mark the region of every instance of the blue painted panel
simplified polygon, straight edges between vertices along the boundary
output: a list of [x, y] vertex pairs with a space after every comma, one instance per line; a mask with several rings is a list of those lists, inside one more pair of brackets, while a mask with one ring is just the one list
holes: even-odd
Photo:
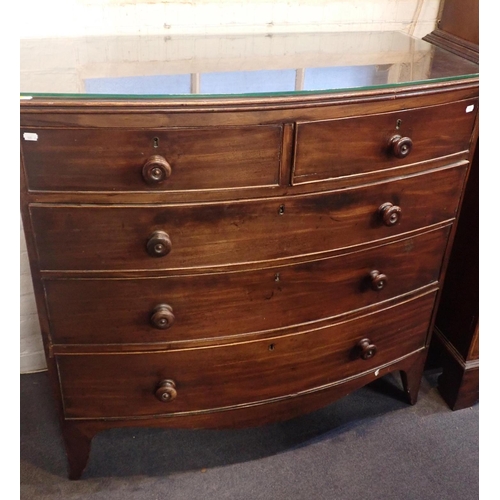
[[319, 90], [343, 88], [351, 88], [372, 85], [374, 75], [376, 71], [375, 66], [352, 66], [350, 67], [336, 67], [308, 68], [305, 70], [304, 85], [304, 90]]
[[255, 93], [280, 92], [293, 91], [295, 86], [295, 70], [269, 70], [228, 72], [206, 73], [201, 74], [200, 81], [200, 92], [203, 94], [232, 94]]
[[127, 94], [131, 95], [136, 94], [144, 95], [159, 94], [190, 94], [190, 74], [183, 75], [163, 75], [141, 76], [113, 78], [94, 78], [85, 80], [85, 92], [91, 94]]

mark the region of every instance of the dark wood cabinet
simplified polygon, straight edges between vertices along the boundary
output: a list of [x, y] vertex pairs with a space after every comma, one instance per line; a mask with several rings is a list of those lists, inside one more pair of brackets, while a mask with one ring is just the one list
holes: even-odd
[[[458, 410], [472, 405], [479, 400], [479, 155], [479, 139], [471, 149], [474, 155], [462, 205], [452, 252], [436, 319], [434, 340], [432, 344], [431, 356], [433, 363], [443, 368], [438, 387], [444, 399], [453, 410]], [[435, 44], [476, 62], [479, 60], [479, 2], [475, 0], [446, 0], [442, 3], [438, 28], [425, 38]]]
[[458, 410], [472, 405], [479, 400], [479, 209], [479, 147], [477, 147], [466, 188], [464, 199], [445, 282], [436, 319], [434, 348], [437, 352], [433, 356], [443, 369], [438, 386], [443, 397], [453, 410]]
[[[127, 426], [214, 428], [260, 425], [313, 411], [389, 373], [400, 372], [408, 403], [416, 403], [457, 217], [467, 178], [477, 125], [479, 76], [458, 71], [448, 78], [359, 88], [297, 94], [192, 98], [60, 97], [39, 96], [21, 101], [21, 207], [47, 361], [59, 412], [72, 478], [79, 478], [87, 462], [92, 437], [101, 430]], [[409, 41], [399, 33], [390, 38]]]
[[437, 28], [424, 39], [470, 60], [475, 62], [479, 61], [479, 0], [442, 0], [440, 10]]

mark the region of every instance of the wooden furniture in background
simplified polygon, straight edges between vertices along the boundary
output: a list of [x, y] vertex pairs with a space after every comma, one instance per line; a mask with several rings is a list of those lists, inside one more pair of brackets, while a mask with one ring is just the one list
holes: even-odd
[[444, 399], [454, 411], [473, 405], [479, 398], [479, 216], [478, 212], [479, 202], [479, 149], [476, 150], [467, 185], [450, 261], [437, 315], [435, 329], [436, 348], [439, 352], [439, 360], [443, 368], [438, 387]]
[[425, 36], [424, 40], [428, 41], [468, 59], [474, 62], [478, 63], [479, 59], [479, 0], [444, 0], [441, 5], [438, 26], [433, 32]]
[[[467, 185], [455, 240], [435, 324], [435, 338], [432, 344], [432, 359], [443, 368], [438, 387], [444, 399], [454, 411], [472, 405], [479, 400], [479, 147], [478, 143], [471, 148], [475, 152]], [[479, 57], [479, 2], [475, 0], [445, 0], [442, 5], [442, 10], [438, 29], [429, 35], [425, 39], [478, 63]]]

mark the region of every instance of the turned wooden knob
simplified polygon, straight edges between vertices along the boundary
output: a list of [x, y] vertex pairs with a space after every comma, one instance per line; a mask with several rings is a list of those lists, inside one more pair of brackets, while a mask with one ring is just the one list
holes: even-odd
[[378, 291], [382, 290], [385, 286], [387, 282], [387, 275], [383, 274], [376, 270], [374, 270], [370, 272], [370, 278], [371, 288], [376, 291]]
[[150, 256], [155, 257], [161, 257], [167, 255], [171, 251], [172, 245], [169, 235], [163, 231], [155, 231], [149, 238], [147, 244], [147, 251]]
[[400, 207], [389, 202], [383, 204], [379, 207], [378, 212], [384, 225], [388, 226], [392, 226], [398, 223], [401, 215], [401, 211], [402, 211]]
[[402, 137], [399, 135], [395, 135], [390, 139], [389, 144], [389, 148], [393, 155], [398, 158], [404, 158], [410, 154], [413, 145], [412, 140], [408, 137]]
[[158, 304], [153, 310], [150, 319], [151, 325], [158, 329], [167, 329], [171, 327], [175, 320], [175, 317], [173, 313], [172, 307], [167, 304]]
[[165, 158], [159, 155], [155, 155], [150, 157], [149, 157], [143, 167], [142, 172], [143, 179], [149, 184], [160, 184], [164, 182], [171, 174], [172, 170], [170, 165]]
[[360, 358], [366, 360], [370, 359], [376, 354], [377, 350], [376, 345], [371, 343], [369, 339], [366, 338], [359, 341], [356, 346], [358, 350]]
[[174, 381], [170, 379], [166, 379], [161, 381], [157, 386], [155, 393], [158, 400], [165, 403], [170, 402], [176, 398], [177, 394], [175, 387], [176, 385]]

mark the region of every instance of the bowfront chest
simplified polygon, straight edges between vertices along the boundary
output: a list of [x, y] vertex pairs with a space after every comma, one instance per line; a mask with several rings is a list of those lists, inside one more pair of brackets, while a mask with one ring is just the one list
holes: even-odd
[[332, 90], [189, 96], [30, 95], [21, 100], [21, 207], [49, 372], [59, 412], [72, 478], [79, 478], [87, 462], [92, 436], [104, 429], [120, 426], [215, 428], [260, 425], [313, 411], [388, 373], [399, 370], [409, 403], [416, 402], [439, 296], [474, 147], [478, 105], [478, 78], [473, 64], [448, 55], [459, 67], [451, 76], [432, 66], [432, 50], [424, 79]]

